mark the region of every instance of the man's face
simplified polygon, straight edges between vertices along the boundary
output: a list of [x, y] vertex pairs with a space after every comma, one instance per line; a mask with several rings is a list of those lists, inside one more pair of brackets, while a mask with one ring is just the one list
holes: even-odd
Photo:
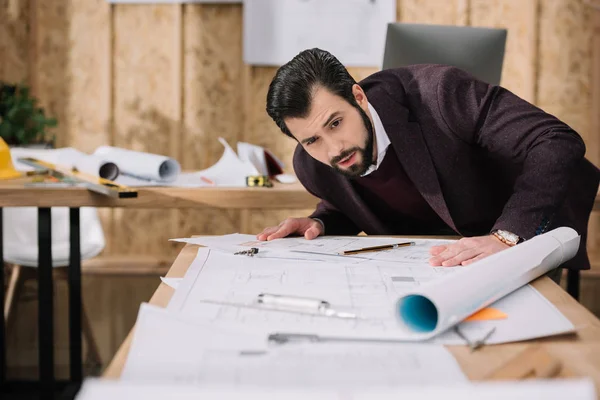
[[373, 161], [375, 152], [374, 145], [374, 130], [368, 111], [368, 104], [365, 94], [358, 85], [354, 85], [353, 92], [359, 107], [355, 107], [344, 99], [323, 88], [316, 89], [309, 114], [306, 118], [285, 118], [285, 123], [292, 134], [310, 155], [317, 160], [332, 167], [339, 172], [350, 177], [357, 177], [365, 173]]

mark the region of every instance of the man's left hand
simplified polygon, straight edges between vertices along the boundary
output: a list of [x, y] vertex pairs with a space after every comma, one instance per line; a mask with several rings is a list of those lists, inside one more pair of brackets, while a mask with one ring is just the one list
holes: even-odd
[[434, 246], [429, 250], [432, 256], [429, 260], [430, 265], [435, 266], [463, 266], [467, 265], [510, 247], [492, 235], [463, 238], [454, 243], [449, 245]]

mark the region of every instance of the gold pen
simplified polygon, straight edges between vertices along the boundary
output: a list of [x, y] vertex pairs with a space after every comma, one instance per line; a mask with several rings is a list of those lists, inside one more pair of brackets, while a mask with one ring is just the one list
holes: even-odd
[[347, 255], [360, 253], [386, 250], [415, 245], [415, 242], [403, 242], [405, 243], [400, 243], [394, 244], [384, 245], [369, 247], [358, 249], [352, 250], [348, 250], [343, 252], [342, 255]]

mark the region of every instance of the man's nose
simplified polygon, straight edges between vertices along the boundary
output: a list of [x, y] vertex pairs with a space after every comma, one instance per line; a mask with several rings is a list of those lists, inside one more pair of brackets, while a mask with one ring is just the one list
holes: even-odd
[[344, 146], [342, 142], [340, 141], [331, 141], [328, 145], [328, 153], [329, 159], [333, 159], [335, 157], [339, 156], [344, 150]]

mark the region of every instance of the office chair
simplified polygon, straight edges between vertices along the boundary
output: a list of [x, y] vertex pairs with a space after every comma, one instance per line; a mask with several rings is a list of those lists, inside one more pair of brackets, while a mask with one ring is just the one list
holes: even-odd
[[394, 68], [416, 64], [438, 64], [455, 66], [490, 84], [500, 85], [507, 33], [506, 29], [438, 25], [398, 23], [390, 23], [387, 30], [383, 64], [383, 69]]

